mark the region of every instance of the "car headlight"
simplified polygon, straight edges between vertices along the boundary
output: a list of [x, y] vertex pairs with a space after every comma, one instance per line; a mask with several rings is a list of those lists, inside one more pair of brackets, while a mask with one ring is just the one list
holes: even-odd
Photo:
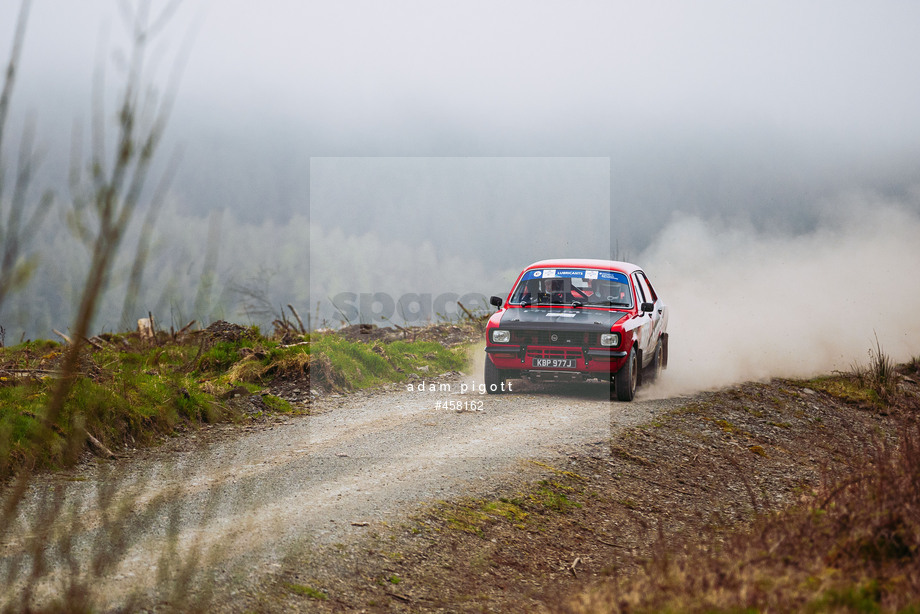
[[620, 337], [618, 333], [607, 333], [600, 335], [600, 344], [603, 346], [609, 346], [611, 347], [618, 346], [620, 342]]
[[510, 331], [506, 330], [494, 329], [491, 334], [493, 343], [508, 343], [510, 340]]

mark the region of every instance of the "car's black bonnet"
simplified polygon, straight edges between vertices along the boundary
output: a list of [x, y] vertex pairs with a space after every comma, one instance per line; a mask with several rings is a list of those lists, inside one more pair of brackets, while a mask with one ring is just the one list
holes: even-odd
[[559, 308], [550, 309], [542, 308], [515, 308], [506, 310], [501, 319], [500, 324], [501, 329], [520, 330], [558, 330], [562, 329], [586, 331], [609, 331], [613, 324], [627, 314], [626, 312], [591, 309]]

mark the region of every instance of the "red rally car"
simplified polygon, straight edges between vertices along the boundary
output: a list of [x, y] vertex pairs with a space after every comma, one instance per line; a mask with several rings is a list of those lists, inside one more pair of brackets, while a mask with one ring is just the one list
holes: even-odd
[[486, 331], [485, 385], [489, 394], [506, 391], [506, 380], [512, 378], [565, 381], [595, 379], [612, 382], [611, 395], [622, 401], [632, 401], [638, 384], [655, 379], [668, 360], [668, 308], [659, 297], [645, 273], [636, 265], [617, 261], [582, 259], [558, 259], [533, 263], [522, 271], [505, 301], [494, 295], [489, 301], [499, 309], [489, 320]]

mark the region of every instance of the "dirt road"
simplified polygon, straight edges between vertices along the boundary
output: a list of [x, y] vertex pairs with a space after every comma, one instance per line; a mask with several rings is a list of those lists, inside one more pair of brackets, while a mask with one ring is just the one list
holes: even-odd
[[[232, 581], [234, 576], [252, 582], [277, 567], [286, 556], [317, 544], [346, 543], [400, 517], [419, 503], [468, 495], [485, 495], [542, 471], [527, 459], [558, 459], [572, 450], [600, 457], [608, 456], [610, 432], [642, 422], [674, 405], [675, 401], [653, 400], [624, 403], [609, 402], [606, 385], [528, 385], [513, 381], [513, 393], [497, 396], [481, 394], [474, 377], [448, 375], [376, 392], [323, 397], [312, 403], [311, 414], [240, 433], [238, 427], [214, 428], [222, 434], [196, 446], [191, 438], [114, 464], [93, 464], [76, 472], [39, 481], [29, 496], [0, 567], [3, 575], [28, 546], [28, 535], [46, 528], [52, 515], [60, 533], [77, 533], [74, 550], [79, 567], [89, 569], [88, 560], [115, 526], [125, 526], [125, 547], [96, 588], [108, 607], [117, 606], [131, 591], [152, 592], [161, 581], [154, 572], [163, 553], [174, 547], [181, 561], [200, 554]], [[54, 489], [64, 494], [51, 514], [42, 511]], [[130, 510], [121, 521], [111, 521], [120, 505]], [[446, 408], [451, 401], [461, 404], [462, 410]], [[107, 494], [114, 473], [117, 487]], [[109, 520], [100, 510], [109, 509]]]

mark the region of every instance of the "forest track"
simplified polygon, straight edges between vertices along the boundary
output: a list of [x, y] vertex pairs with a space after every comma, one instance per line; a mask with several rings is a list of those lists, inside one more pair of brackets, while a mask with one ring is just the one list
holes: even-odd
[[[104, 607], [116, 607], [133, 592], [151, 595], [161, 580], [154, 572], [164, 552], [181, 562], [203, 556], [211, 568], [225, 570], [228, 579], [244, 577], [247, 585], [276, 570], [287, 557], [323, 545], [346, 544], [394, 521], [419, 504], [468, 496], [483, 496], [511, 488], [546, 471], [528, 460], [558, 461], [573, 453], [609, 456], [611, 433], [646, 421], [676, 405], [672, 399], [611, 403], [607, 384], [539, 385], [514, 381], [512, 394], [482, 395], [474, 378], [449, 373], [427, 381], [415, 380], [411, 392], [404, 383], [373, 392], [323, 396], [311, 404], [310, 414], [251, 428], [216, 427], [114, 463], [93, 463], [73, 471], [38, 478], [25, 502], [12, 535], [24, 536], [37, 531], [48, 519], [49, 494], [57, 488], [60, 508], [53, 514], [60, 534], [74, 534], [78, 565], [86, 567], [98, 541], [111, 527], [99, 509], [122, 510], [126, 549], [95, 588], [109, 600]], [[4, 545], [4, 568], [23, 553], [27, 540], [17, 538]], [[444, 408], [450, 400], [464, 402], [462, 412]]]

